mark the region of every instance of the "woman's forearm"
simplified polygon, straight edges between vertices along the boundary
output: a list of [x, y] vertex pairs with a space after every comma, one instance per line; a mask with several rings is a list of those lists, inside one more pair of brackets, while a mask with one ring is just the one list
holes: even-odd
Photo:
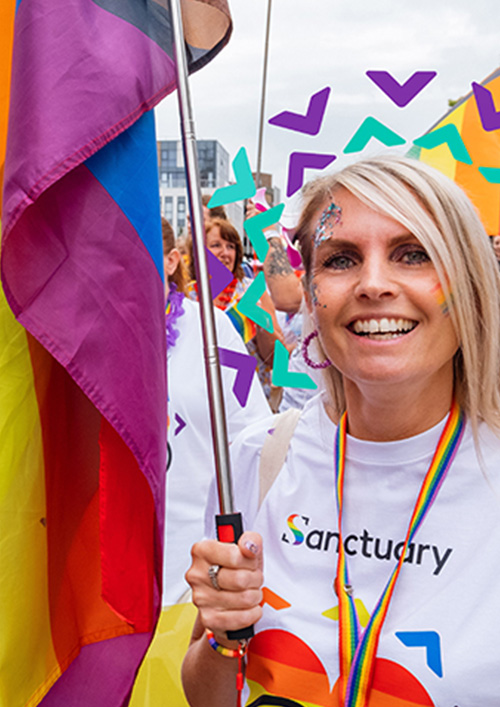
[[300, 281], [295, 274], [293, 269], [290, 264], [286, 251], [279, 237], [269, 239], [269, 250], [264, 263], [264, 271], [267, 286], [276, 309], [292, 313], [296, 313], [299, 309], [301, 305], [303, 294], [302, 286]]
[[[190, 705], [194, 707], [235, 707], [237, 697], [236, 678], [238, 671], [238, 657], [226, 657], [212, 648], [205, 634], [205, 626], [214, 632], [217, 643], [233, 650], [238, 648], [238, 641], [227, 642], [227, 631], [240, 629], [257, 623], [262, 615], [262, 539], [259, 534], [247, 531], [239, 538], [238, 545], [205, 539], [192, 547], [192, 564], [185, 576], [192, 589], [193, 602], [198, 608], [198, 615], [192, 634], [191, 643], [183, 663], [182, 678], [184, 689]], [[216, 581], [212, 578], [211, 568], [216, 568]]]
[[198, 617], [193, 630], [191, 643], [182, 665], [182, 682], [187, 699], [191, 707], [235, 707], [237, 695], [236, 684], [236, 677], [238, 670], [238, 660], [234, 658], [228, 658], [217, 653], [210, 645], [205, 635], [205, 631]]

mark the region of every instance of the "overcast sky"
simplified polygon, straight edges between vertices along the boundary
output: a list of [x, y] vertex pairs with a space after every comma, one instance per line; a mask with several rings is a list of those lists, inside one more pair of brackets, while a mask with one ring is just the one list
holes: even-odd
[[[370, 114], [407, 139], [407, 147], [448, 110], [448, 98], [458, 98], [470, 91], [471, 81], [481, 81], [500, 65], [500, 0], [349, 0], [272, 0], [271, 31], [266, 108], [266, 120], [284, 109], [305, 113], [311, 95], [328, 85], [332, 90], [320, 135], [311, 137], [265, 124], [262, 171], [272, 172], [284, 200], [289, 153], [296, 150], [333, 153], [339, 156], [332, 169], [347, 163], [341, 151], [364, 119]], [[198, 139], [218, 139], [233, 158], [242, 145], [247, 149], [252, 168], [256, 167], [256, 160], [265, 22], [268, 0], [230, 0], [234, 26], [233, 35], [228, 45], [212, 63], [191, 78], [190, 82]], [[364, 75], [367, 70], [388, 70], [402, 83], [416, 70], [435, 70], [438, 76], [405, 108], [399, 108]], [[176, 138], [179, 134], [175, 94], [164, 100], [157, 110], [157, 132], [160, 139]], [[385, 148], [374, 141], [375, 145], [354, 156], [383, 152]], [[307, 179], [315, 175], [307, 171]]]

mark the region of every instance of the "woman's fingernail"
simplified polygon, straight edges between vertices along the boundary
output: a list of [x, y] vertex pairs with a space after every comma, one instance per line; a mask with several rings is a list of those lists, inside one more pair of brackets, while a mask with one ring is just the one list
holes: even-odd
[[259, 550], [258, 546], [255, 543], [251, 541], [247, 541], [245, 544], [245, 547], [254, 554], [257, 554]]

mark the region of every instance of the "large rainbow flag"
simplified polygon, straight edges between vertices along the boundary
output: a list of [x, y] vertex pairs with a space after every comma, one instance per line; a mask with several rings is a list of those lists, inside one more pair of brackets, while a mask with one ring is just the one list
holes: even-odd
[[[166, 367], [163, 276], [156, 145], [152, 107], [176, 87], [168, 0], [1, 0], [0, 19], [0, 176], [3, 180], [0, 321], [0, 706], [115, 707], [127, 704], [138, 667], [148, 647], [158, 616], [161, 593], [166, 435]], [[183, 6], [190, 71], [201, 67], [226, 44], [232, 27], [224, 0], [184, 0]]]
[[[477, 208], [485, 229], [490, 236], [500, 234], [500, 184], [489, 183], [479, 171], [477, 167], [487, 167], [498, 168], [500, 164], [500, 130], [487, 131], [483, 129], [475, 98], [472, 91], [465, 96], [459, 99], [453, 107], [429, 129], [429, 132], [447, 125], [455, 125], [473, 161], [471, 165], [455, 160], [446, 144], [430, 150], [415, 146], [409, 151], [408, 156], [416, 158], [436, 168], [458, 183], [463, 189]], [[491, 92], [495, 105], [500, 108], [500, 67], [480, 83]]]

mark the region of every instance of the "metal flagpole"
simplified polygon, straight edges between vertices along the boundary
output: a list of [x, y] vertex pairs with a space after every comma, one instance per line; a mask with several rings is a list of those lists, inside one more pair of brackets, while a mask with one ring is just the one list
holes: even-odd
[[263, 142], [264, 117], [267, 79], [268, 56], [270, 31], [271, 9], [271, 4], [272, 0], [268, 0], [268, 5], [266, 29], [263, 68], [262, 85], [260, 111], [258, 143], [257, 157], [256, 178], [256, 187], [260, 188], [262, 150]]
[[[234, 513], [226, 420], [213, 307], [205, 248], [204, 226], [193, 112], [191, 105], [180, 0], [170, 0], [172, 18], [177, 78], [177, 88], [182, 139], [187, 181], [188, 200], [190, 212], [196, 275], [197, 279], [210, 414], [220, 512], [216, 519], [218, 539], [225, 542], [236, 542], [243, 531], [241, 514]], [[229, 638], [239, 640], [253, 637], [253, 626], [239, 630], [226, 632]]]
[[204, 225], [193, 113], [188, 82], [188, 73], [185, 49], [180, 0], [170, 0], [173, 29], [177, 77], [177, 89], [182, 139], [187, 182], [188, 201], [190, 213], [195, 267], [198, 289], [210, 414], [220, 508], [222, 514], [231, 514], [233, 510], [232, 493], [226, 421], [213, 308], [205, 247]]

